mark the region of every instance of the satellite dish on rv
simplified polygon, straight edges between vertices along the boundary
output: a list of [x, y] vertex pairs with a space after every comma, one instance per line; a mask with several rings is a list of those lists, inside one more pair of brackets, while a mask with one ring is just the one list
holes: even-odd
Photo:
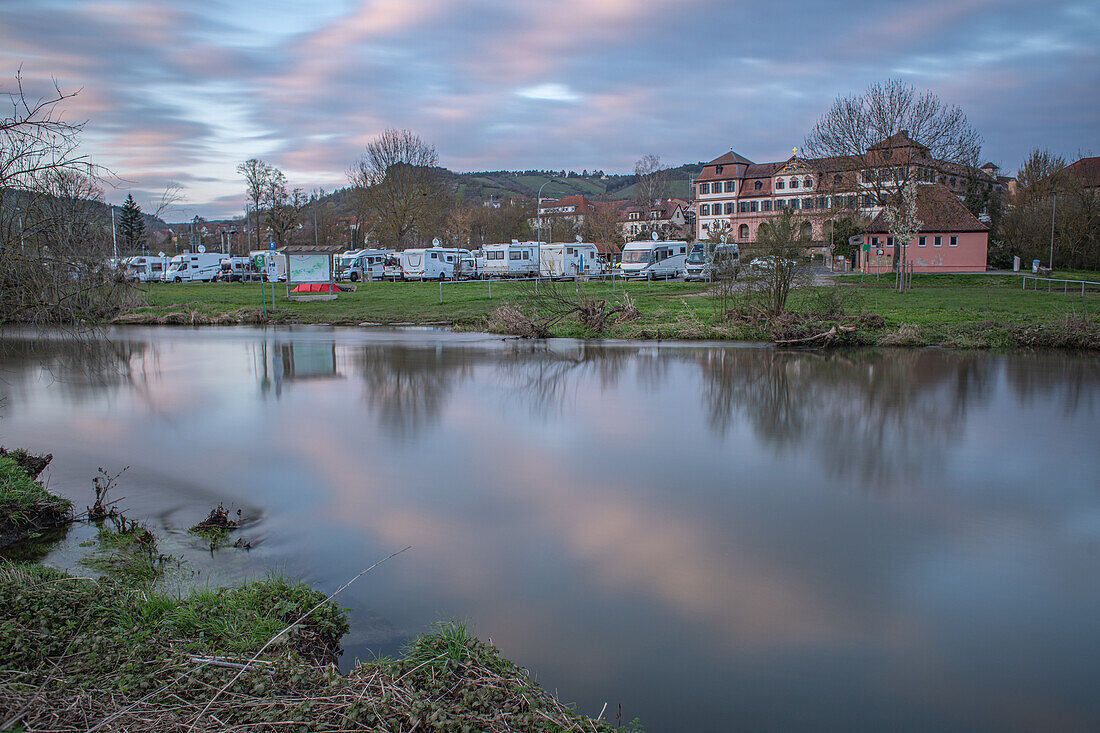
[[437, 238], [433, 238], [432, 242], [433, 246], [438, 248], [440, 245], [440, 240]]
[[165, 257], [165, 253], [162, 251], [161, 250], [158, 254], [158, 257], [162, 258]]
[[584, 240], [583, 239], [581, 235], [577, 235], [574, 240], [578, 243], [580, 243]]
[[197, 249], [197, 251], [201, 254], [206, 252], [206, 247], [203, 245], [199, 245]]
[[517, 239], [513, 239], [512, 242], [512, 244], [519, 244], [519, 241]]
[[658, 241], [659, 237], [658, 233], [654, 231], [651, 235], [652, 240], [654, 241]]

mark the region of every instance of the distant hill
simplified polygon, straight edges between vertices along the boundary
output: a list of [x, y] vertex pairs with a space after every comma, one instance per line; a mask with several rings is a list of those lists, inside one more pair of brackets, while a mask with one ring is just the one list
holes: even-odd
[[[601, 171], [586, 174], [567, 171], [535, 171], [488, 171], [464, 173], [456, 173], [443, 169], [445, 176], [453, 191], [459, 196], [468, 200], [487, 201], [490, 197], [499, 199], [517, 195], [534, 198], [542, 186], [542, 196], [557, 198], [570, 195], [583, 195], [591, 199], [598, 199], [604, 196], [613, 199], [628, 199], [634, 196], [636, 179], [634, 175], [605, 174]], [[688, 198], [691, 179], [702, 172], [701, 164], [687, 164], [668, 170], [671, 196]]]

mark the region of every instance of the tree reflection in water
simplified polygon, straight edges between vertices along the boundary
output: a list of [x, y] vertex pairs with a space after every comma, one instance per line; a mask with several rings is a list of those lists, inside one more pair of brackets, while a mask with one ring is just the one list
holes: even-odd
[[138, 394], [147, 395], [149, 384], [159, 380], [159, 363], [157, 350], [150, 342], [138, 339], [121, 338], [117, 340], [108, 339], [103, 332], [54, 332], [42, 333], [18, 331], [4, 333], [0, 356], [0, 388], [3, 401], [7, 405], [9, 396], [28, 393], [22, 386], [32, 381], [44, 379], [55, 385], [70, 399], [77, 402], [95, 399], [124, 386]]
[[858, 350], [839, 352], [787, 352], [768, 349], [719, 349], [700, 352], [696, 357], [704, 379], [702, 393], [711, 429], [721, 436], [739, 419], [748, 421], [759, 440], [779, 451], [802, 452], [810, 449], [833, 475], [857, 477], [872, 485], [916, 472], [923, 474], [964, 427], [967, 409], [989, 401], [992, 365], [989, 356], [925, 350]]
[[418, 346], [403, 344], [385, 344], [350, 349], [350, 360], [360, 375], [365, 388], [364, 400], [377, 414], [381, 424], [391, 430], [394, 437], [401, 439], [412, 438], [426, 427], [437, 422], [449, 396], [455, 387], [469, 378], [476, 362], [484, 360], [485, 352], [481, 349], [445, 346], [441, 344]]

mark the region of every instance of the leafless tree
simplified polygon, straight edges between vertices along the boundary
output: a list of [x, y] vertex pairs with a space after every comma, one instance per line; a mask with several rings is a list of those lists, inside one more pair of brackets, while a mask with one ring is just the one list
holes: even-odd
[[79, 150], [79, 137], [84, 125], [63, 120], [62, 104], [77, 93], [64, 92], [55, 83], [52, 91], [35, 101], [28, 96], [19, 72], [11, 90], [0, 90], [0, 99], [6, 99], [11, 109], [0, 120], [0, 323], [13, 321], [70, 325], [108, 318], [127, 305], [134, 292], [115, 277], [115, 271], [109, 265], [110, 232], [97, 176], [101, 171]]
[[254, 228], [257, 247], [259, 247], [260, 239], [261, 204], [267, 194], [270, 187], [270, 180], [274, 174], [275, 170], [272, 166], [261, 160], [252, 158], [237, 166], [237, 172], [245, 178], [247, 195], [252, 204], [252, 211], [254, 218]]
[[655, 201], [668, 197], [669, 183], [667, 170], [662, 167], [660, 156], [655, 154], [646, 154], [635, 163], [634, 173], [637, 178], [635, 186], [635, 199], [637, 203], [646, 206], [651, 206]]
[[407, 247], [412, 235], [438, 219], [441, 226], [445, 217], [440, 205], [444, 193], [435, 149], [410, 130], [388, 129], [368, 144], [362, 156], [352, 165], [347, 174], [357, 200], [356, 210], [377, 216], [377, 233], [383, 244], [400, 249]]
[[791, 290], [806, 283], [809, 278], [803, 263], [804, 250], [809, 241], [801, 221], [794, 218], [792, 210], [784, 209], [780, 216], [760, 225], [752, 252], [753, 262], [744, 272], [745, 292], [749, 301], [761, 309], [770, 317], [778, 316], [786, 311], [786, 303]]
[[[980, 175], [976, 168], [982, 141], [959, 107], [945, 104], [932, 92], [919, 93], [911, 84], [895, 79], [873, 84], [864, 93], [839, 98], [814, 126], [804, 143], [804, 153], [827, 160], [827, 167], [853, 174], [845, 178], [855, 194], [877, 207], [898, 212], [903, 200], [902, 191], [912, 182], [932, 182], [950, 177], [968, 178]], [[901, 265], [902, 243], [895, 239], [895, 268]]]
[[298, 226], [301, 213], [308, 204], [308, 200], [301, 189], [288, 190], [286, 176], [276, 168], [271, 168], [267, 177], [266, 186], [261, 203], [265, 206], [265, 222], [272, 232], [277, 247], [284, 247], [289, 232]]

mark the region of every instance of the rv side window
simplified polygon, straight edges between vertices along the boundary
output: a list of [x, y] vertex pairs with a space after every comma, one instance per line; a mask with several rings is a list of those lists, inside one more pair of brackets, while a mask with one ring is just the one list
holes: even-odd
[[436, 253], [431, 253], [430, 257], [433, 259], [438, 259], [438, 254]]
[[445, 261], [448, 262], [453, 262], [455, 258], [451, 255], [446, 255], [445, 257]]
[[680, 247], [679, 253], [681, 254], [685, 254], [686, 252], [686, 247]]

